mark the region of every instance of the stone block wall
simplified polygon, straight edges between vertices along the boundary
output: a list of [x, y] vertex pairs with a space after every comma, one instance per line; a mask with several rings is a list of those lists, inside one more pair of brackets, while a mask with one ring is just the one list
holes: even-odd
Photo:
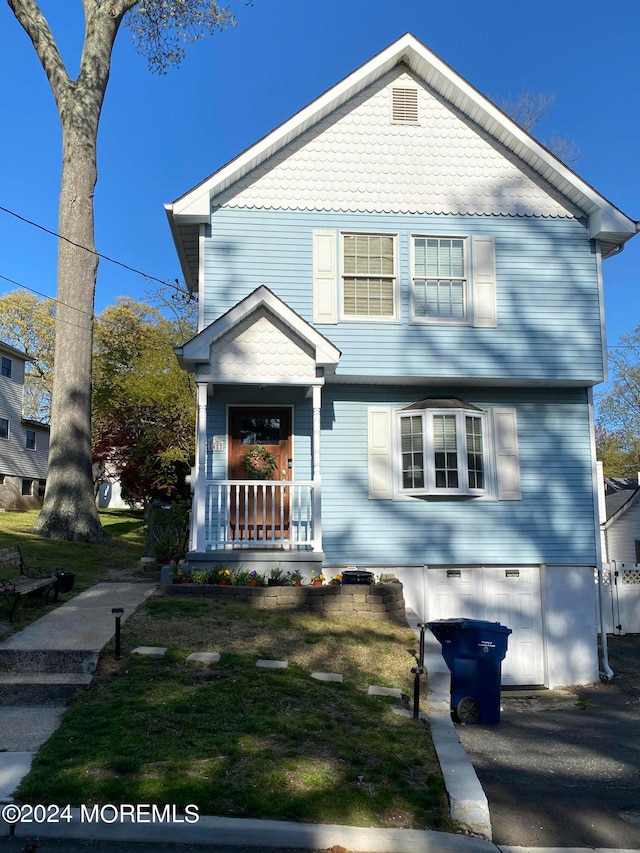
[[222, 603], [242, 603], [254, 608], [290, 611], [307, 611], [315, 613], [361, 617], [382, 621], [405, 622], [405, 608], [402, 585], [398, 583], [386, 584], [360, 585], [286, 586], [262, 587], [185, 584], [161, 584], [161, 595], [186, 597], [199, 596], [212, 597]]

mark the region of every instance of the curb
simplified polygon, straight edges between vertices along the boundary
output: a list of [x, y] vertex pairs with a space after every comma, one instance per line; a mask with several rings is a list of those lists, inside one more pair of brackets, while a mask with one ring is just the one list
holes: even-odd
[[[282, 848], [327, 849], [336, 846], [366, 853], [417, 853], [495, 853], [497, 847], [481, 838], [431, 831], [371, 828], [335, 825], [301, 824], [282, 821], [255, 820], [202, 816], [194, 823], [188, 823], [173, 813], [174, 820], [163, 822], [151, 822], [148, 812], [145, 819], [134, 823], [130, 818], [117, 816], [117, 822], [83, 822], [80, 809], [71, 809], [70, 819], [55, 823], [18, 823], [13, 826], [1, 820], [2, 836], [54, 838], [101, 841], [152, 842]], [[104, 806], [109, 820], [116, 815], [116, 806]], [[151, 806], [138, 806], [149, 811]]]
[[[455, 730], [450, 713], [450, 673], [442, 657], [440, 645], [429, 631], [425, 631], [425, 651], [424, 662], [428, 675], [428, 711], [420, 716], [430, 723], [432, 739], [441, 768], [449, 800], [451, 818], [472, 834], [488, 841], [492, 840], [492, 830], [488, 802], [477, 775]], [[407, 609], [406, 618], [409, 625], [419, 639], [420, 631], [417, 627], [418, 618], [416, 613]]]

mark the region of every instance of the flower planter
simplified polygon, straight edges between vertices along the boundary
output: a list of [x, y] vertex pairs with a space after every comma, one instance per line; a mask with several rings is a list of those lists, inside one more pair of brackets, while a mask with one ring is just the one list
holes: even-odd
[[312, 583], [313, 586], [322, 586], [322, 581], [320, 580], [313, 580]]
[[56, 575], [58, 579], [58, 592], [62, 594], [70, 592], [74, 585], [75, 577], [75, 573], [58, 569], [56, 571]]

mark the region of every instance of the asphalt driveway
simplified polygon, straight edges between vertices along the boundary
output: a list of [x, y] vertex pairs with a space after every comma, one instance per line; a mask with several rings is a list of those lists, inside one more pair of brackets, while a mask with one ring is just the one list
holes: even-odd
[[501, 722], [496, 726], [456, 726], [460, 738], [475, 768], [489, 802], [494, 841], [497, 845], [563, 847], [640, 848], [640, 634], [609, 638], [610, 662], [616, 676], [611, 682], [565, 691], [529, 692], [517, 691], [503, 692]]

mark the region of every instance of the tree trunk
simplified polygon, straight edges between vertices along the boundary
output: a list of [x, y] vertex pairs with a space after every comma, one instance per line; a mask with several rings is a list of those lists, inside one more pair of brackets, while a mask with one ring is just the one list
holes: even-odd
[[63, 160], [59, 212], [59, 233], [65, 239], [59, 240], [55, 360], [48, 478], [43, 509], [34, 526], [34, 531], [50, 538], [91, 542], [105, 541], [94, 498], [91, 451], [91, 387], [93, 316], [98, 257], [86, 249], [94, 249], [94, 221], [93, 198], [97, 178], [96, 147], [98, 114], [92, 118], [77, 90], [60, 113], [63, 126]]

